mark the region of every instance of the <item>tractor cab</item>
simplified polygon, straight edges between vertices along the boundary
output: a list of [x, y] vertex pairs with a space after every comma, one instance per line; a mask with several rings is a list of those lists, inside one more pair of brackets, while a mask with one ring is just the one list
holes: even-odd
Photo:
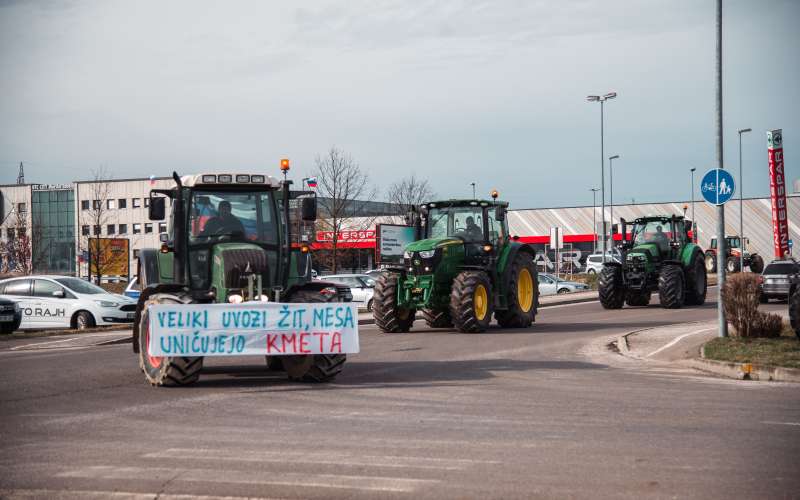
[[634, 221], [631, 233], [631, 241], [623, 247], [630, 253], [647, 253], [652, 260], [659, 261], [676, 258], [677, 251], [691, 240], [689, 233], [691, 226], [691, 222], [686, 220], [682, 217], [669, 217], [658, 216], [638, 218]]

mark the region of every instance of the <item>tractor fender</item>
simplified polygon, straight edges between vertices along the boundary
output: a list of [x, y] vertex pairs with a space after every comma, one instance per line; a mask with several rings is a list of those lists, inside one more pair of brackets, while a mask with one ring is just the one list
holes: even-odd
[[621, 268], [622, 267], [622, 263], [614, 261], [608, 261], [610, 262], [606, 262], [603, 264], [604, 266], [617, 267]]
[[137, 304], [132, 330], [133, 352], [139, 354], [139, 324], [143, 308], [145, 303], [152, 295], [161, 293], [174, 294], [184, 293], [187, 290], [182, 285], [174, 284], [154, 284], [142, 289]]
[[[499, 278], [502, 284], [502, 289], [507, 291], [511, 278], [511, 270], [513, 266], [511, 265], [516, 257], [520, 253], [528, 253], [535, 261], [536, 251], [530, 244], [512, 244], [505, 260], [501, 276]], [[537, 276], [533, 276], [535, 285], [537, 280]]]

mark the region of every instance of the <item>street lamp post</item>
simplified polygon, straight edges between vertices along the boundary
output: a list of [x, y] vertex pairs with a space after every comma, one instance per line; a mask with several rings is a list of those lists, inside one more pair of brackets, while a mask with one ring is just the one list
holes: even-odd
[[593, 235], [593, 253], [596, 253], [597, 247], [597, 243], [596, 220], [596, 192], [599, 191], [599, 188], [591, 188], [590, 190], [593, 194], [593, 229], [592, 227]]
[[743, 230], [743, 180], [742, 157], [742, 134], [753, 131], [751, 128], [747, 128], [738, 130], [739, 146], [739, 187], [740, 209], [740, 227], [739, 236], [741, 244], [740, 253], [740, 271], [744, 272], [744, 260], [745, 240]]
[[695, 189], [694, 180], [694, 172], [696, 171], [696, 167], [692, 167], [690, 170], [691, 174], [691, 197], [692, 219], [692, 241], [696, 243], [697, 241], [696, 229], [695, 208], [694, 193]]
[[613, 210], [614, 203], [613, 202], [613, 159], [619, 159], [620, 157], [618, 154], [613, 156], [609, 157], [610, 187], [610, 207], [611, 231], [612, 232], [611, 239], [611, 248], [613, 249], [615, 245], [613, 234], [614, 219]]
[[596, 95], [589, 95], [586, 99], [590, 102], [600, 102], [601, 108], [601, 128], [600, 126], [601, 149], [601, 217], [603, 233], [602, 246], [602, 251], [603, 255], [602, 260], [604, 264], [606, 260], [606, 228], [605, 219], [604, 172], [605, 159], [604, 154], [604, 101], [618, 97], [616, 92], [610, 92], [602, 96]]

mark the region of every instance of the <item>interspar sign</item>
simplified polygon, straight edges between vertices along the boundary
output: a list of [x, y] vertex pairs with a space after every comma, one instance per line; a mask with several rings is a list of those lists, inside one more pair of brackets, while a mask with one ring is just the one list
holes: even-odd
[[[376, 235], [375, 230], [349, 230], [347, 231], [342, 231], [338, 233], [337, 242], [347, 243], [360, 242], [375, 241]], [[320, 242], [331, 242], [334, 238], [334, 231], [318, 231], [317, 234], [316, 240]]]
[[770, 189], [772, 208], [774, 255], [779, 258], [789, 253], [788, 215], [786, 197], [786, 182], [784, 170], [784, 159], [782, 143], [782, 129], [767, 131], [768, 152], [770, 183]]
[[148, 307], [150, 336], [148, 350], [151, 356], [217, 356], [240, 355], [293, 355], [355, 353], [359, 352], [357, 309], [353, 303], [294, 303], [288, 304], [253, 302], [236, 304], [156, 304]]

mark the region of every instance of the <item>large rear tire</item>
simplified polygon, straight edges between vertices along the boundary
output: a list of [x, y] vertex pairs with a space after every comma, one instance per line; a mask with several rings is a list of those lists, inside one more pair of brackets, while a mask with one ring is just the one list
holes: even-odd
[[373, 299], [373, 316], [377, 327], [385, 333], [389, 333], [408, 332], [413, 324], [415, 317], [415, 310], [399, 307], [397, 304], [399, 275], [394, 273], [383, 273], [378, 278], [375, 285]]
[[[331, 381], [342, 371], [346, 360], [346, 354], [322, 354], [314, 355], [280, 356], [281, 369], [285, 370], [289, 379], [297, 381], [318, 383]], [[289, 298], [287, 302], [292, 303], [319, 303], [332, 302], [335, 296], [322, 294], [316, 289], [307, 290], [301, 289], [294, 292]]]
[[598, 280], [598, 289], [601, 305], [606, 309], [619, 309], [623, 307], [626, 293], [623, 281], [622, 268], [617, 265], [607, 265], [603, 267]]
[[789, 313], [790, 323], [798, 339], [800, 339], [800, 292], [796, 292], [791, 295], [788, 300], [789, 306]]
[[764, 268], [764, 260], [760, 255], [754, 254], [751, 256], [750, 267], [750, 271], [754, 273], [759, 274], [763, 272]]
[[454, 325], [462, 333], [477, 333], [484, 332], [488, 327], [491, 321], [493, 306], [492, 286], [488, 276], [483, 271], [463, 271], [456, 276], [453, 283], [450, 300], [450, 312]]
[[422, 309], [422, 313], [426, 323], [431, 328], [448, 328], [453, 326], [453, 324], [449, 310]]
[[673, 264], [663, 265], [659, 279], [659, 297], [662, 308], [675, 309], [680, 308], [684, 305], [685, 297], [684, 277], [682, 268], [678, 265]]
[[148, 382], [154, 386], [176, 386], [192, 384], [198, 380], [203, 364], [203, 357], [164, 357], [150, 356], [148, 352], [149, 335], [149, 315], [148, 306], [156, 304], [188, 304], [192, 302], [191, 298], [179, 295], [163, 294], [154, 294], [147, 299], [141, 312], [139, 326], [139, 364]]
[[698, 251], [695, 256], [686, 273], [686, 288], [685, 301], [687, 305], [694, 305], [699, 306], [705, 303], [707, 292], [707, 280], [706, 267], [702, 256]]
[[515, 257], [512, 265], [507, 297], [508, 309], [494, 312], [499, 325], [505, 328], [523, 328], [528, 327], [535, 321], [538, 305], [538, 281], [536, 268], [532, 256], [528, 253], [520, 252]]

